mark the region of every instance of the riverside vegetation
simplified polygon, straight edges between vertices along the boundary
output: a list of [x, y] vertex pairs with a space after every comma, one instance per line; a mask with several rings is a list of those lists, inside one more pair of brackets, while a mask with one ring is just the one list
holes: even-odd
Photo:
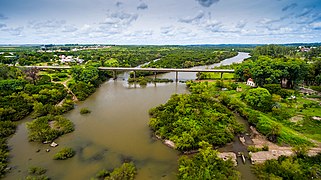
[[222, 146], [229, 142], [231, 142], [236, 134], [241, 132], [243, 128], [236, 120], [233, 114], [224, 106], [213, 97], [211, 93], [216, 91], [218, 88], [208, 83], [187, 83], [192, 94], [174, 95], [166, 103], [150, 110], [151, 119], [149, 125], [154, 130], [156, 135], [163, 139], [169, 139], [175, 143], [175, 148], [181, 151], [199, 150], [200, 151], [191, 157], [183, 156], [179, 159], [178, 179], [211, 179], [215, 178], [224, 179], [236, 179], [240, 178], [239, 173], [235, 170], [234, 165], [231, 160], [224, 161], [216, 156], [218, 152], [212, 149], [213, 146]]
[[[0, 113], [1, 145], [0, 157], [1, 155], [0, 171], [2, 177], [6, 171], [8, 159], [8, 150], [5, 139], [15, 132], [16, 123], [15, 122], [27, 116], [33, 111], [34, 118], [51, 114], [58, 115], [73, 108], [73, 103], [67, 100], [58, 107], [54, 105], [65, 99], [68, 99], [67, 93], [63, 85], [50, 82], [50, 78], [46, 76], [37, 76], [38, 71], [33, 69], [23, 71], [17, 68], [1, 64], [0, 67], [0, 90], [1, 94], [0, 99]], [[50, 138], [57, 137], [63, 131], [52, 131], [49, 136]], [[64, 125], [58, 123], [59, 126]], [[68, 132], [73, 128], [69, 128]], [[46, 140], [49, 137], [45, 137]]]
[[28, 176], [24, 179], [29, 180], [49, 180], [50, 178], [44, 174], [48, 171], [47, 170], [41, 167], [30, 167], [28, 171]]
[[96, 175], [95, 178], [91, 178], [94, 180], [98, 180], [102, 179], [107, 180], [133, 180], [137, 172], [136, 168], [133, 162], [125, 162], [119, 167], [112, 170], [113, 171], [103, 170], [99, 171]]
[[[280, 119], [286, 116], [281, 113], [289, 114], [289, 109], [283, 112], [277, 111], [277, 115], [272, 110], [273, 104], [275, 100], [267, 89], [263, 88], [252, 89], [245, 85], [239, 83], [237, 87], [242, 87], [243, 92], [238, 92], [232, 87], [235, 87], [234, 82], [223, 82], [219, 83], [215, 82], [209, 83], [205, 81], [200, 83], [187, 83], [192, 94], [180, 95], [173, 95], [166, 104], [158, 106], [150, 111], [151, 115], [150, 125], [157, 135], [162, 138], [172, 140], [175, 144], [176, 149], [183, 151], [188, 150], [196, 150], [201, 146], [200, 141], [204, 141], [209, 144], [207, 151], [213, 151], [214, 155], [209, 157], [216, 157], [211, 160], [201, 158], [200, 154], [204, 150], [200, 148], [198, 153], [191, 156], [182, 156], [179, 161], [179, 170], [178, 177], [181, 179], [189, 179], [188, 177], [198, 178], [213, 177], [211, 173], [215, 173], [211, 164], [206, 163], [212, 161], [218, 164], [218, 159], [215, 152], [212, 148], [218, 145], [223, 145], [231, 140], [225, 137], [229, 137], [233, 138], [234, 134], [228, 134], [232, 132], [236, 133], [241, 131], [236, 131], [229, 127], [224, 126], [224, 121], [214, 116], [223, 117], [219, 112], [224, 112], [224, 116], [228, 117], [227, 115], [231, 113], [226, 107], [237, 112], [246, 119], [252, 125], [256, 127], [258, 131], [264, 135], [272, 142], [289, 145], [296, 147], [310, 147], [314, 146], [314, 142], [310, 138], [318, 140], [320, 136], [320, 126], [312, 127], [308, 124], [304, 124], [296, 125], [287, 119]], [[302, 179], [308, 179], [307, 177], [319, 177], [318, 173], [321, 172], [318, 159], [307, 162], [301, 157], [295, 161], [297, 168], [302, 166], [301, 174], [296, 174], [280, 176], [284, 171], [291, 171], [291, 167], [287, 168], [283, 165], [281, 160], [270, 162], [273, 163], [279, 163], [284, 168], [277, 171], [275, 175], [282, 177], [286, 179], [292, 179], [287, 177], [306, 177]], [[255, 172], [259, 179], [264, 179], [273, 173], [272, 166], [268, 166], [269, 160], [265, 164], [255, 166]], [[221, 162], [220, 168], [221, 176], [225, 173], [231, 174], [224, 169], [232, 164]], [[302, 105], [307, 102], [304, 98], [298, 95], [297, 103]], [[260, 149], [249, 146], [249, 151], [268, 150], [266, 146]], [[221, 127], [219, 130], [209, 124], [207, 121], [219, 123], [216, 127]], [[200, 99], [206, 95], [210, 100], [196, 100], [195, 95], [196, 93]], [[311, 171], [305, 168], [312, 164], [315, 169]], [[286, 97], [290, 97], [294, 91], [290, 90]], [[221, 91], [222, 86], [227, 88], [227, 91]], [[288, 157], [290, 162], [297, 157]], [[314, 116], [321, 116], [319, 112], [315, 112]], [[215, 142], [215, 138], [226, 141]], [[201, 134], [210, 135], [210, 138], [205, 137]], [[209, 105], [214, 109], [209, 112]], [[319, 122], [309, 118], [309, 121]], [[297, 112], [305, 114], [309, 117], [305, 112]], [[201, 106], [202, 110], [196, 109]], [[246, 99], [250, 94], [251, 98]], [[308, 175], [313, 172], [315, 175]], [[284, 102], [284, 106], [289, 105]], [[210, 113], [214, 111], [216, 115]], [[220, 136], [215, 136], [216, 132]], [[197, 167], [202, 167], [202, 169], [197, 169]], [[309, 109], [314, 107], [305, 107]], [[200, 105], [199, 102], [205, 103]], [[310, 128], [310, 131], [305, 130]]]
[[[188, 84], [191, 94], [189, 95], [173, 95], [166, 104], [162, 105], [150, 110], [151, 117], [150, 124], [156, 135], [164, 139], [169, 139], [175, 143], [175, 148], [179, 150], [190, 150], [198, 147], [196, 142], [203, 140], [207, 141], [210, 145], [219, 145], [215, 141], [203, 137], [200, 132], [207, 131], [203, 134], [210, 134], [213, 138], [217, 137], [211, 133], [214, 128], [205, 129], [209, 126], [207, 123], [210, 118], [206, 114], [201, 112], [208, 110], [207, 100], [202, 99], [201, 101], [206, 103], [199, 106], [199, 101], [194, 97], [195, 93], [205, 95], [212, 101], [208, 104], [214, 105], [220, 103], [228, 108], [237, 112], [243, 117], [247, 119], [250, 124], [256, 127], [258, 131], [264, 135], [272, 142], [300, 147], [311, 147], [315, 145], [311, 139], [320, 141], [320, 130], [319, 121], [312, 118], [312, 116], [321, 117], [320, 110], [320, 102], [314, 100], [310, 100], [303, 95], [293, 89], [303, 82], [308, 85], [321, 85], [318, 79], [321, 74], [319, 64], [321, 60], [312, 56], [308, 56], [310, 59], [303, 60], [290, 56], [292, 51], [288, 48], [284, 48], [275, 46], [258, 47], [254, 51], [255, 56], [250, 60], [244, 62], [239, 65], [233, 65], [236, 69], [235, 77], [242, 82], [251, 77], [254, 79], [258, 86], [263, 86], [262, 88], [250, 89], [245, 85], [228, 82], [218, 81], [214, 83], [194, 83]], [[259, 179], [268, 179], [271, 177], [289, 179], [302, 179], [319, 178], [321, 170], [319, 165], [320, 161], [317, 154], [313, 162], [313, 158], [302, 160], [302, 157], [282, 157], [277, 160], [271, 160], [261, 165], [254, 166], [255, 172]], [[190, 158], [186, 156], [181, 157], [179, 163], [179, 179], [188, 179], [190, 177], [202, 179], [211, 177], [210, 172], [211, 164], [202, 164], [209, 161], [198, 157], [201, 151]], [[274, 56], [266, 54], [261, 54], [256, 51], [270, 49], [283, 52], [279, 56]], [[297, 114], [306, 117], [297, 123], [290, 121], [290, 118], [296, 116]], [[228, 133], [223, 131], [219, 131], [222, 138], [224, 140]], [[224, 129], [224, 122], [220, 121], [219, 127]], [[236, 92], [237, 87], [243, 88], [243, 92]], [[204, 168], [197, 171], [192, 171], [196, 168], [200, 166]], [[301, 169], [298, 174], [294, 173], [297, 169]], [[321, 51], [319, 48], [317, 56], [321, 55]], [[221, 91], [221, 88], [225, 88], [229, 91]], [[313, 170], [306, 168], [313, 165]], [[287, 167], [286, 163], [292, 163], [292, 165]], [[202, 107], [201, 111], [194, 107]], [[265, 150], [269, 147], [265, 147], [259, 150]], [[314, 96], [313, 97], [320, 98], [320, 96]], [[223, 141], [224, 144], [229, 141]], [[230, 113], [224, 112], [225, 115]], [[306, 61], [310, 61], [309, 65]], [[224, 170], [224, 165], [221, 166]]]
[[[111, 72], [98, 71], [97, 67], [101, 66], [126, 67], [135, 67], [141, 64], [160, 58], [166, 58], [176, 56], [180, 61], [184, 62], [189, 60], [196, 61], [201, 56], [203, 60], [210, 59], [218, 61], [228, 57], [236, 55], [236, 52], [229, 53], [229, 50], [225, 52], [216, 49], [215, 53], [211, 55], [212, 49], [208, 47], [205, 54], [200, 51], [205, 48], [183, 47], [176, 46], [170, 47], [138, 47], [130, 46], [128, 47], [114, 47], [96, 50], [85, 50], [77, 52], [37, 52], [32, 48], [22, 48], [10, 49], [10, 52], [14, 51], [14, 55], [9, 58], [5, 57], [8, 53], [1, 54], [0, 77], [1, 102], [0, 106], [1, 132], [1, 163], [0, 171], [2, 177], [6, 171], [8, 159], [8, 149], [6, 145], [6, 138], [15, 132], [16, 124], [12, 121], [17, 121], [29, 115], [35, 119], [27, 124], [29, 131], [29, 139], [32, 141], [52, 141], [63, 134], [68, 133], [74, 130], [73, 123], [59, 115], [64, 113], [74, 108], [74, 96], [79, 100], [85, 100], [104, 81], [111, 76]], [[34, 68], [28, 69], [20, 69], [13, 66], [8, 66], [4, 64], [15, 65], [52, 65], [61, 64], [58, 57], [63, 54], [78, 57], [84, 60], [84, 65], [79, 65], [73, 62], [67, 64], [74, 67], [70, 70], [52, 70], [40, 71]], [[181, 58], [177, 55], [187, 50], [189, 54], [198, 53], [191, 59]], [[2, 50], [7, 51], [4, 47]]]
[[64, 160], [72, 157], [77, 153], [71, 148], [64, 148], [59, 151], [59, 152], [54, 155], [54, 159], [57, 160]]
[[[320, 121], [313, 119], [314, 116], [321, 117], [320, 106], [318, 102], [319, 95], [300, 95], [296, 89], [302, 84], [316, 90], [320, 90], [321, 64], [321, 48], [316, 48], [308, 52], [298, 52], [296, 48], [270, 45], [255, 48], [251, 52], [252, 57], [239, 65], [224, 66], [219, 68], [234, 68], [236, 72], [233, 77], [225, 78], [243, 81], [250, 77], [262, 88], [251, 89], [242, 84], [231, 81], [217, 81], [213, 83], [188, 83], [191, 95], [173, 95], [169, 102], [150, 111], [151, 117], [150, 126], [160, 137], [172, 140], [180, 151], [198, 150], [199, 152], [191, 156], [182, 156], [179, 161], [178, 178], [183, 179], [190, 177], [203, 179], [217, 177], [227, 179], [229, 174], [236, 180], [239, 176], [231, 162], [222, 160], [217, 158], [217, 153], [212, 147], [222, 146], [228, 142], [232, 141], [235, 134], [242, 132], [242, 128], [236, 121], [230, 110], [234, 110], [246, 119], [271, 141], [279, 144], [313, 146], [316, 141], [320, 141]], [[114, 47], [92, 51], [37, 53], [33, 48], [15, 52], [17, 58], [4, 59], [4, 55], [0, 55], [1, 62], [6, 64], [35, 65], [45, 65], [62, 64], [57, 57], [62, 54], [76, 56], [84, 60], [84, 64], [68, 63], [74, 67], [70, 70], [49, 70], [40, 72], [36, 69], [21, 70], [12, 66], [0, 64], [0, 120], [1, 136], [0, 171], [2, 176], [6, 171], [8, 156], [8, 150], [5, 139], [15, 132], [15, 122], [30, 114], [36, 119], [27, 125], [33, 129], [43, 128], [47, 134], [42, 137], [35, 137], [30, 139], [37, 141], [52, 140], [65, 133], [72, 132], [73, 126], [71, 122], [59, 116], [73, 108], [73, 93], [80, 100], [84, 100], [98, 88], [101, 83], [111, 76], [111, 73], [98, 71], [97, 66], [114, 66], [135, 67], [139, 65], [157, 59], [161, 59], [146, 65], [150, 67], [175, 67], [184, 68], [215, 63], [225, 58], [235, 56], [236, 52], [227, 49], [221, 50], [208, 47], [182, 47], [176, 46], [152, 47], [129, 47]], [[273, 175], [277, 178], [293, 178], [320, 177], [319, 157], [314, 160], [304, 158], [290, 157], [270, 162], [280, 169]], [[257, 167], [256, 172], [259, 178], [263, 179], [273, 174], [272, 166], [268, 166], [269, 161]], [[283, 176], [290, 168], [282, 168], [289, 162], [293, 162], [295, 170], [299, 165], [302, 170], [295, 176]], [[290, 119], [299, 115], [304, 117], [300, 120], [294, 123]], [[204, 78], [218, 77], [216, 75], [203, 75]], [[237, 92], [236, 87], [242, 87], [243, 92]], [[313, 166], [312, 170], [305, 170], [308, 165]], [[162, 119], [169, 122], [168, 126], [161, 121]], [[228, 91], [220, 91], [225, 87]]]

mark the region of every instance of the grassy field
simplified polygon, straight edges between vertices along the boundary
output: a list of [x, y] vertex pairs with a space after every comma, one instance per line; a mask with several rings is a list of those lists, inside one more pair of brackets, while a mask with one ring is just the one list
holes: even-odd
[[46, 71], [41, 71], [40, 70], [39, 75], [47, 75], [51, 77], [52, 81], [58, 82], [62, 82], [65, 81], [70, 78], [68, 74], [70, 73], [66, 70], [62, 71], [50, 70], [44, 70]]
[[[235, 104], [231, 103], [233, 110], [242, 110], [245, 114], [252, 110], [258, 112], [253, 114], [263, 122], [265, 121], [267, 126], [272, 124], [280, 126], [282, 130], [280, 136], [278, 140], [279, 143], [283, 144], [283, 143], [291, 145], [304, 144], [310, 145], [312, 144], [307, 142], [307, 139], [311, 139], [316, 140], [321, 142], [321, 121], [313, 119], [312, 117], [321, 117], [321, 112], [320, 99], [311, 99], [306, 97], [302, 94], [296, 93], [296, 99], [292, 100], [288, 98], [283, 99], [281, 98], [274, 102], [273, 101], [273, 105], [277, 104], [279, 108], [277, 111], [273, 110], [273, 108], [271, 112], [262, 112], [255, 110], [251, 107], [247, 105], [240, 99], [241, 95], [247, 91], [252, 88], [243, 83], [238, 83], [238, 87], [240, 87], [243, 91], [230, 90], [220, 92], [231, 98], [234, 103]], [[224, 81], [227, 87], [229, 82]], [[212, 82], [214, 86], [216, 82]], [[235, 103], [236, 100], [239, 103]], [[238, 112], [242, 115], [242, 113]]]
[[[222, 73], [200, 73], [200, 78], [201, 80], [210, 79], [221, 79], [221, 74]], [[234, 73], [223, 73], [223, 77], [222, 78], [225, 79], [234, 79]]]

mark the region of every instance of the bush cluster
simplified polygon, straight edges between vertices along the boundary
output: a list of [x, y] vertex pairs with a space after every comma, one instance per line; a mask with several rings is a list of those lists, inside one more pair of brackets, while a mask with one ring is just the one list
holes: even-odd
[[55, 154], [53, 159], [58, 160], [64, 160], [72, 157], [77, 153], [71, 148], [65, 148], [61, 149], [58, 153]]

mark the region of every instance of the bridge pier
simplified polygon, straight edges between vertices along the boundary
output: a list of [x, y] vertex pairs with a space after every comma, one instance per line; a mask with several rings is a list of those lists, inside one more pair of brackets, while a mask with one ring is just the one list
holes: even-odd
[[[199, 81], [200, 77], [200, 72], [210, 72], [221, 73], [221, 79], [223, 79], [223, 73], [234, 73], [234, 70], [232, 69], [186, 69], [166, 68], [138, 68], [120, 67], [98, 67], [98, 70], [109, 71], [113, 71], [113, 77], [116, 81], [117, 77], [117, 73], [115, 72], [128, 71], [133, 71], [134, 73], [134, 79], [136, 79], [136, 71], [143, 71], [154, 72], [155, 74], [155, 80], [156, 78], [157, 72], [164, 72], [162, 73], [169, 72], [175, 72], [176, 76], [175, 79], [177, 83], [178, 81], [178, 72], [197, 72], [197, 78]], [[69, 66], [17, 66], [15, 67], [24, 68], [37, 68], [42, 70], [45, 69], [70, 69], [73, 67]]]
[[155, 70], [154, 75], [154, 81], [156, 81], [157, 77], [157, 72]]
[[177, 83], [178, 81], [178, 71], [176, 71], [176, 76], [175, 79]]
[[116, 80], [117, 78], [117, 76], [116, 71], [113, 71], [113, 79]]
[[133, 76], [135, 84], [136, 82], [136, 71], [133, 71]]

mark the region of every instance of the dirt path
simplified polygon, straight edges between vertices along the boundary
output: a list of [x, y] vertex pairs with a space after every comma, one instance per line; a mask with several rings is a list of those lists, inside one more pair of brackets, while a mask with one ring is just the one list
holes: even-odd
[[[266, 151], [261, 151], [253, 153], [251, 153], [251, 161], [253, 164], [258, 163], [262, 163], [267, 160], [273, 159], [277, 159], [278, 157], [282, 155], [289, 156], [294, 155], [293, 148], [294, 147], [288, 146], [280, 146], [273, 143], [269, 141], [262, 135], [253, 127], [251, 125], [250, 129], [251, 129], [253, 145], [256, 147], [261, 148], [264, 146], [268, 146], [270, 150]], [[315, 140], [309, 139], [309, 140], [317, 145], [317, 147], [311, 148], [309, 149], [308, 154], [309, 156], [313, 156], [321, 152], [321, 142]]]
[[[72, 99], [74, 102], [78, 101], [78, 99], [75, 94], [71, 91], [67, 85], [67, 83], [71, 80], [72, 80], [71, 76], [68, 76], [68, 79], [64, 80], [66, 81], [60, 82], [56, 82], [52, 81], [55, 83], [58, 83], [64, 85], [64, 86], [67, 90], [67, 92], [73, 96]], [[65, 99], [62, 100], [62, 101], [57, 104], [57, 106], [62, 106], [63, 102], [64, 104]]]

